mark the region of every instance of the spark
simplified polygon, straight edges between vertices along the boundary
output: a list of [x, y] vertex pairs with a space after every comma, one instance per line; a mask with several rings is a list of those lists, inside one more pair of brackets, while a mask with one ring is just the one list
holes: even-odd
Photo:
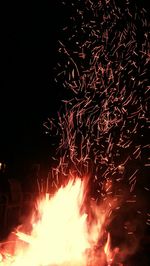
[[[49, 132], [56, 131], [60, 139], [57, 151], [57, 156], [60, 162], [53, 172], [52, 178], [55, 186], [61, 184], [62, 177], [67, 178], [68, 174], [74, 174], [82, 177], [86, 174], [90, 177], [91, 187], [90, 196], [96, 201], [101, 200], [105, 200], [109, 194], [125, 197], [125, 202], [130, 204], [135, 203], [135, 213], [138, 209], [138, 201], [136, 197], [131, 197], [136, 191], [143, 178], [143, 190], [149, 191], [147, 184], [147, 176], [142, 176], [145, 170], [149, 165], [147, 157], [147, 150], [150, 145], [146, 143], [148, 131], [148, 102], [149, 96], [148, 75], [149, 51], [148, 24], [148, 16], [145, 10], [135, 5], [134, 9], [129, 0], [122, 4], [117, 3], [114, 1], [77, 1], [73, 3], [66, 1], [67, 5], [74, 9], [70, 18], [70, 24], [63, 28], [63, 36], [59, 43], [60, 47], [59, 51], [60, 57], [64, 59], [57, 66], [57, 80], [62, 86], [62, 79], [64, 80], [63, 84], [69, 93], [68, 99], [63, 100], [63, 112], [59, 112], [56, 122], [49, 120]], [[112, 180], [113, 185], [104, 186], [110, 180]], [[46, 131], [48, 131], [48, 123], [45, 123]], [[116, 209], [120, 209], [119, 205]]]

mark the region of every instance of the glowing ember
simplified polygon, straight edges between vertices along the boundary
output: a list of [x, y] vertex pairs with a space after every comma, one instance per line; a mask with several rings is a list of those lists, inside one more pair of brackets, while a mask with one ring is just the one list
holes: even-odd
[[96, 266], [98, 262], [102, 266], [104, 266], [107, 260], [109, 266], [115, 252], [111, 252], [110, 247], [110, 235], [106, 233], [105, 228], [110, 210], [110, 205], [108, 202], [103, 206], [95, 207], [94, 204], [88, 207], [88, 213], [82, 210], [86, 208], [84, 203], [85, 189], [84, 182], [77, 178], [75, 181], [69, 181], [65, 187], [61, 187], [54, 196], [50, 199], [48, 193], [44, 198], [39, 201], [37, 212], [33, 216], [30, 222], [32, 226], [30, 234], [27, 234], [17, 230], [14, 251], [5, 252], [10, 248], [7, 243], [4, 247], [4, 252], [1, 248], [1, 260], [0, 265], [23, 266], [29, 265], [33, 266], [62, 265], [79, 265], [82, 266], [90, 265]]

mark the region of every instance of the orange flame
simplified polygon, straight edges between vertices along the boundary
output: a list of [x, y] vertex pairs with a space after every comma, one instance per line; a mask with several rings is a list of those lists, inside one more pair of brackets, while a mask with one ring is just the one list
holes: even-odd
[[108, 233], [103, 245], [102, 244], [102, 239], [105, 232], [104, 228], [106, 225], [106, 219], [110, 206], [103, 208], [94, 206], [94, 204], [88, 207], [88, 213], [82, 210], [85, 190], [84, 182], [78, 178], [73, 182], [71, 179], [66, 186], [59, 189], [51, 199], [47, 193], [44, 198], [39, 201], [38, 206], [38, 217], [34, 214], [31, 221], [32, 227], [31, 233], [27, 234], [20, 231], [16, 232], [16, 242], [13, 252], [6, 252], [7, 246], [5, 248], [3, 253], [1, 250], [0, 266], [46, 266], [84, 266], [89, 265], [95, 266], [99, 265], [104, 266], [106, 262], [110, 266], [112, 260], [113, 252], [110, 247], [110, 236]]

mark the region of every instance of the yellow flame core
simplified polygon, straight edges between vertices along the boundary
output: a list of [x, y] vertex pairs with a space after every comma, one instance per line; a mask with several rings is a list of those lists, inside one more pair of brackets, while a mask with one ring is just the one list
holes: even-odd
[[34, 214], [32, 221], [32, 229], [30, 235], [19, 231], [16, 234], [17, 242], [14, 253], [10, 255], [5, 252], [4, 257], [1, 254], [0, 261], [0, 266], [28, 266], [85, 266], [89, 265], [95, 266], [99, 265], [103, 266], [104, 260], [111, 259], [110, 242], [110, 236], [107, 237], [107, 241], [103, 249], [103, 253], [95, 260], [94, 248], [98, 243], [99, 237], [101, 236], [106, 217], [106, 213], [101, 213], [99, 208], [93, 207], [95, 216], [90, 222], [90, 228], [88, 225], [88, 213], [81, 213], [81, 208], [83, 204], [84, 192], [84, 182], [77, 178], [76, 181], [69, 181], [65, 187], [61, 187], [51, 199], [47, 193], [44, 198], [39, 201], [38, 206], [38, 218]]

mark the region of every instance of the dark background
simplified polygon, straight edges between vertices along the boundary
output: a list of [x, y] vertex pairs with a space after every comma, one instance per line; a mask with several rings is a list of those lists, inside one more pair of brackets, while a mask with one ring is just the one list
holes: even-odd
[[54, 73], [53, 69], [57, 62], [57, 43], [60, 36], [60, 29], [62, 24], [65, 23], [65, 14], [63, 8], [58, 1], [51, 1], [44, 3], [45, 1], [32, 3], [32, 1], [9, 2], [5, 1], [0, 6], [0, 96], [0, 160], [5, 161], [7, 165], [11, 170], [12, 174], [17, 174], [20, 169], [32, 163], [48, 163], [50, 147], [51, 144], [49, 138], [44, 135], [43, 123], [47, 117], [54, 117], [59, 108], [62, 97], [62, 89], [57, 87], [54, 81]]
[[[55, 75], [53, 69], [57, 62], [57, 43], [61, 35], [61, 27], [69, 16], [69, 11], [61, 5], [62, 1], [52, 1], [23, 1], [13, 2], [3, 1], [0, 5], [0, 160], [4, 161], [9, 168], [12, 174], [19, 174], [19, 170], [25, 168], [32, 163], [40, 163], [48, 165], [51, 154], [51, 140], [44, 134], [43, 123], [47, 118], [55, 116], [60, 106], [60, 102], [64, 95], [63, 87], [58, 87], [54, 81]], [[141, 6], [148, 7], [146, 0], [140, 2]]]

